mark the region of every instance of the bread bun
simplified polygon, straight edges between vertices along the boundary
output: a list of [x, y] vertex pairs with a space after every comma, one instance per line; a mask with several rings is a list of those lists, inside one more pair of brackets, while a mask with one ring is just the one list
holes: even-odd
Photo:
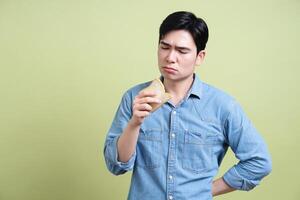
[[165, 103], [172, 98], [171, 94], [165, 92], [165, 89], [163, 84], [160, 79], [156, 78], [158, 79], [154, 79], [149, 86], [143, 89], [142, 91], [155, 91], [156, 95], [153, 97], [160, 99], [161, 101], [161, 103], [149, 103], [149, 104], [152, 108], [151, 112], [153, 112], [163, 105]]

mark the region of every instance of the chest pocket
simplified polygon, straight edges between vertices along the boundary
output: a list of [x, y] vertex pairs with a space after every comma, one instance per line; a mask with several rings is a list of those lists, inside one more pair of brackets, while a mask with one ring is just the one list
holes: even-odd
[[213, 146], [217, 141], [217, 136], [214, 134], [205, 132], [197, 131], [192, 131], [186, 130], [184, 133], [183, 156], [182, 167], [185, 169], [190, 170], [196, 173], [200, 173], [208, 171], [211, 168], [213, 164]]
[[161, 162], [162, 152], [162, 131], [159, 129], [152, 129], [142, 130], [141, 128], [137, 144], [136, 153], [137, 151], [136, 164], [137, 166], [151, 169], [159, 167]]

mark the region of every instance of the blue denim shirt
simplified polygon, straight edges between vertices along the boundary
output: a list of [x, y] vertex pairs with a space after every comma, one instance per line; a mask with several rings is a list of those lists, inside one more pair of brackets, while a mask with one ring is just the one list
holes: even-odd
[[117, 143], [119, 137], [132, 115], [132, 103], [135, 96], [144, 88], [148, 86], [150, 82], [140, 84], [130, 89], [125, 93], [119, 106], [106, 139], [104, 153], [106, 164], [110, 172], [116, 175], [125, 174], [128, 170], [133, 170], [128, 200], [160, 200], [165, 199], [174, 200], [179, 199], [200, 200], [212, 199], [211, 187], [213, 179], [229, 146], [233, 150], [239, 162], [231, 167], [223, 176], [224, 181], [233, 188], [240, 190], [250, 190], [259, 184], [260, 180], [271, 172], [271, 160], [265, 143], [238, 103], [227, 94], [201, 81], [198, 76], [194, 75], [193, 85], [185, 98], [176, 106], [169, 102], [147, 117], [141, 126], [135, 153], [127, 163], [118, 162]]

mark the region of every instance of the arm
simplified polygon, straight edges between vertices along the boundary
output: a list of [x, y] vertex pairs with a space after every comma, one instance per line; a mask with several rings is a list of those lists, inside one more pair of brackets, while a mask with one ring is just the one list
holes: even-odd
[[127, 126], [124, 131], [119, 138], [117, 147], [118, 149], [118, 156], [119, 160], [123, 162], [127, 162], [134, 153], [135, 151], [140, 127], [146, 117], [149, 115], [152, 108], [149, 104], [150, 103], [160, 103], [160, 100], [153, 97], [156, 94], [153, 92], [149, 92], [143, 91], [136, 96], [132, 106], [133, 108], [133, 115]]
[[131, 158], [135, 151], [136, 146], [139, 133], [140, 126], [138, 125], [136, 125], [130, 121], [124, 131], [119, 138], [117, 144], [118, 160], [122, 162], [128, 162], [130, 158]]
[[223, 194], [230, 192], [235, 191], [235, 189], [229, 186], [223, 179], [224, 178], [220, 178], [218, 179], [213, 181], [212, 188], [212, 195], [215, 196]]
[[[148, 103], [158, 103], [159, 100], [150, 96], [156, 95], [151, 92], [143, 92], [136, 96], [132, 104], [130, 100], [128, 93], [124, 95], [107, 136], [104, 149], [104, 154], [107, 167], [113, 174], [117, 175], [122, 174], [132, 169], [135, 161], [135, 152], [140, 126], [146, 117], [149, 115], [152, 108]], [[130, 110], [132, 105], [132, 111]]]
[[248, 191], [252, 189], [259, 184], [261, 180], [271, 172], [272, 167], [270, 155], [269, 155], [266, 144], [263, 139], [242, 110], [242, 109], [237, 102], [233, 102], [228, 116], [225, 122], [224, 129], [228, 145], [230, 146], [239, 162], [228, 170], [223, 176], [223, 180], [231, 187], [238, 190], [243, 190]]

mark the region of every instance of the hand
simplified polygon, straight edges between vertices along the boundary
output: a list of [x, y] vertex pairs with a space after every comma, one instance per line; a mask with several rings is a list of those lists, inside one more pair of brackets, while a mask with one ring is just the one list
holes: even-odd
[[136, 96], [133, 102], [133, 115], [130, 121], [132, 125], [138, 126], [142, 124], [144, 120], [150, 113], [152, 109], [151, 105], [148, 104], [153, 103], [161, 103], [161, 100], [157, 98], [155, 98], [156, 94], [154, 91], [142, 91]]

